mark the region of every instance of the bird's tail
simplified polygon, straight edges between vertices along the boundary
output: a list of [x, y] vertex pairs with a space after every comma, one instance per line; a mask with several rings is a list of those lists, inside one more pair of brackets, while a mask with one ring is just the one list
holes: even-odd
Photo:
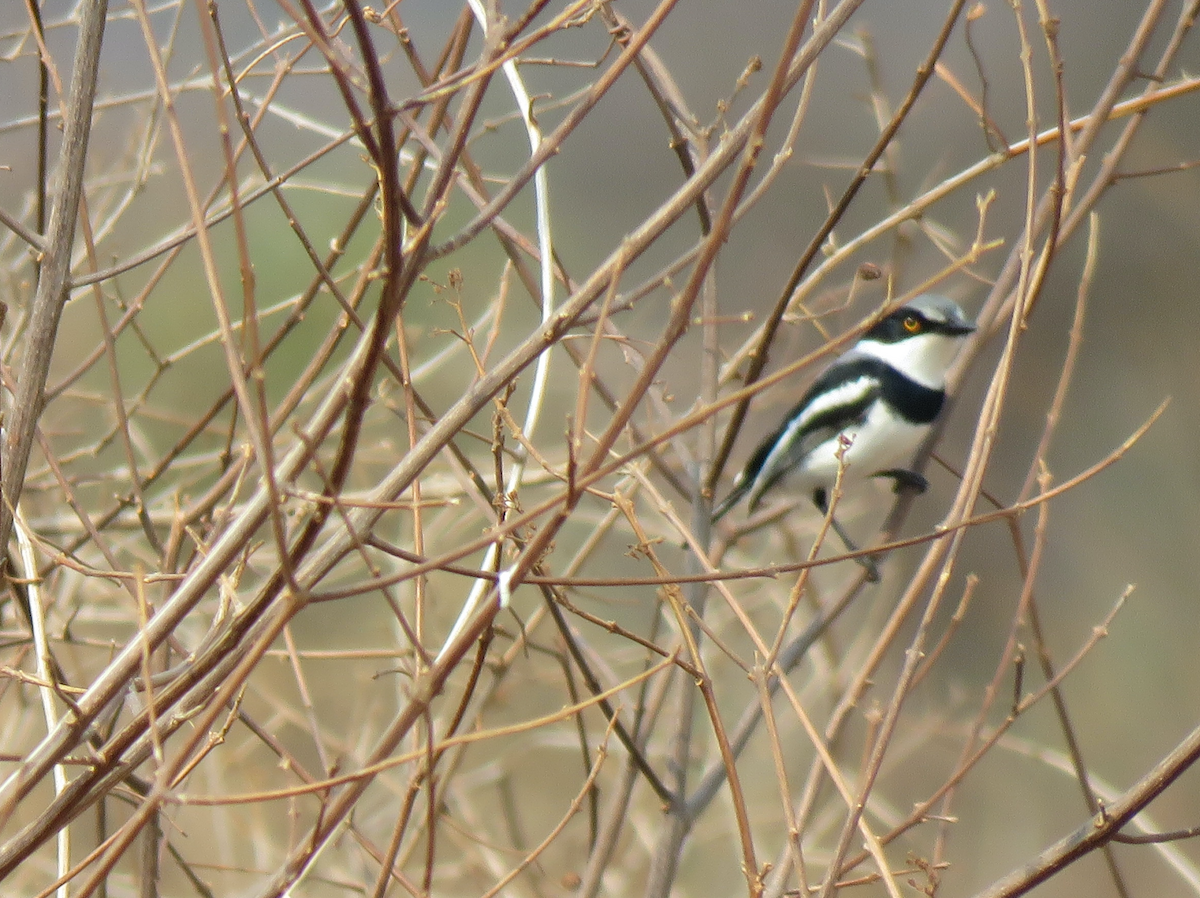
[[745, 495], [749, 490], [753, 482], [752, 480], [746, 481], [740, 479], [735, 484], [733, 490], [717, 505], [712, 514], [712, 523], [716, 523], [721, 518], [737, 504]]

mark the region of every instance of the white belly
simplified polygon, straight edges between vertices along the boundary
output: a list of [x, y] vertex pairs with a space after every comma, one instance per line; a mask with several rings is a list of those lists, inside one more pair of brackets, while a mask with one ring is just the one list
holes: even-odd
[[[843, 487], [871, 477], [882, 471], [908, 467], [916, 450], [928, 432], [928, 426], [912, 424], [895, 415], [882, 403], [876, 403], [863, 424], [845, 429], [841, 435], [849, 444], [844, 453], [845, 472], [843, 476]], [[789, 486], [799, 488], [810, 495], [818, 487], [831, 489], [837, 477], [839, 440], [835, 438], [826, 441], [815, 448], [801, 467], [789, 480]]]

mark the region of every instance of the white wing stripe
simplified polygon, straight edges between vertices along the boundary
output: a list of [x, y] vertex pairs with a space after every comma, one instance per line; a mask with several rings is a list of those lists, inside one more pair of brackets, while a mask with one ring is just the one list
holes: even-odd
[[803, 428], [815, 417], [839, 408], [852, 406], [863, 401], [878, 384], [878, 379], [864, 375], [854, 380], [846, 382], [832, 389], [815, 396], [788, 428], [789, 435], [796, 429]]
[[781, 461], [786, 457], [793, 442], [806, 425], [815, 417], [840, 408], [849, 408], [865, 399], [878, 383], [875, 378], [865, 375], [854, 380], [846, 382], [830, 390], [817, 395], [800, 413], [792, 418], [763, 463], [755, 479], [760, 485], [771, 479]]

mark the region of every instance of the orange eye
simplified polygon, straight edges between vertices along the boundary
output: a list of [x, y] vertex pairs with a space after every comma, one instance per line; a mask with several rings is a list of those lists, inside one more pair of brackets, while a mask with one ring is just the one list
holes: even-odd
[[914, 316], [907, 316], [902, 323], [903, 327], [908, 334], [915, 334], [921, 330], [921, 320]]

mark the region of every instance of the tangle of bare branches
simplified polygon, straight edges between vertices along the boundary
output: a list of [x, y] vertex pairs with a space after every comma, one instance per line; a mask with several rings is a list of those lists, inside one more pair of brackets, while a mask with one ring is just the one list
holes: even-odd
[[[0, 12], [0, 346], [4, 391], [0, 538], [8, 548], [0, 671], [0, 875], [7, 895], [666, 895], [1021, 894], [1029, 891], [1200, 894], [1186, 777], [1197, 756], [1188, 624], [1145, 612], [1140, 577], [1166, 609], [1171, 584], [1189, 583], [1188, 551], [1166, 552], [1189, 529], [1192, 394], [1179, 248], [1198, 204], [1174, 200], [1194, 185], [1195, 3], [1152, 0], [1100, 17], [1067, 0], [912, 9], [854, 0], [763, 7], [573, 0], [464, 4], [327, 2], [29, 0]], [[831, 524], [789, 498], [711, 523], [733, 465], [824, 365], [899, 302], [929, 291], [955, 296], [979, 324], [949, 377], [953, 401], [914, 463], [934, 484], [927, 494], [847, 494], [837, 511], [863, 539], [861, 553], [840, 553], [825, 539]], [[871, 583], [853, 554], [881, 558], [883, 582]], [[1129, 224], [1146, 207], [1162, 232]]]

